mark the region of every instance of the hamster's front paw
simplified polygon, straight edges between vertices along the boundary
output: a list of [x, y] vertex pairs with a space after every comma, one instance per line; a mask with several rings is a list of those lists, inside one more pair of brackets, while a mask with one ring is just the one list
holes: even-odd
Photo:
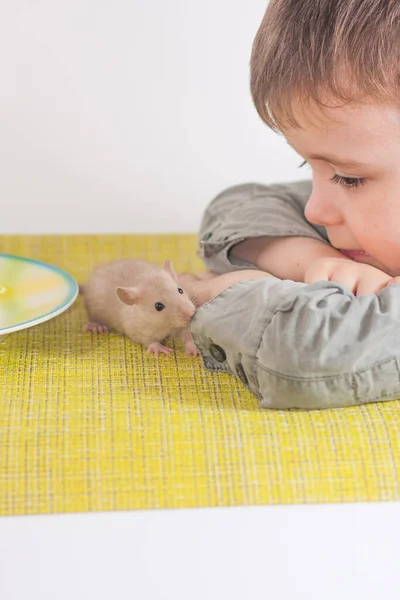
[[173, 349], [167, 347], [163, 345], [159, 342], [152, 342], [147, 348], [147, 353], [153, 353], [157, 355], [162, 353], [165, 354], [169, 355], [173, 353]]
[[190, 340], [185, 343], [185, 356], [187, 357], [191, 357], [195, 358], [200, 355], [200, 353], [194, 342]]
[[94, 321], [90, 321], [83, 327], [82, 332], [85, 333], [88, 331], [90, 331], [95, 334], [105, 334], [109, 332], [109, 328], [105, 325], [101, 323]]
[[199, 351], [194, 343], [189, 329], [183, 329], [179, 332], [179, 336], [185, 344], [185, 357], [192, 357], [194, 358], [200, 355]]

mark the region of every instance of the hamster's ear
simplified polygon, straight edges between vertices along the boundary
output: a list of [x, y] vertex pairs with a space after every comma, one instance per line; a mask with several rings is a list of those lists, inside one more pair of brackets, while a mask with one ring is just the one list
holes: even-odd
[[166, 273], [175, 281], [177, 281], [177, 276], [173, 268], [171, 261], [167, 260], [166, 260], [163, 267], [162, 271], [165, 273]]
[[136, 288], [128, 287], [118, 287], [116, 290], [117, 295], [122, 302], [128, 305], [133, 305], [139, 303], [139, 292]]

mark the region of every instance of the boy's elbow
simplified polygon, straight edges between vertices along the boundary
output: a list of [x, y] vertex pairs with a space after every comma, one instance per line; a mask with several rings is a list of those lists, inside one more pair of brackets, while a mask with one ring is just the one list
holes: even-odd
[[337, 353], [331, 345], [332, 355], [328, 349], [322, 350], [319, 346], [303, 348], [299, 345], [287, 343], [285, 352], [281, 351], [276, 354], [277, 360], [271, 360], [272, 348], [261, 347], [256, 362], [258, 393], [263, 408], [286, 409], [294, 408], [303, 409], [320, 409], [348, 407], [373, 402], [400, 398], [400, 383], [398, 359], [394, 351], [382, 354], [371, 352], [369, 360], [361, 361], [357, 352], [346, 352], [344, 347]]

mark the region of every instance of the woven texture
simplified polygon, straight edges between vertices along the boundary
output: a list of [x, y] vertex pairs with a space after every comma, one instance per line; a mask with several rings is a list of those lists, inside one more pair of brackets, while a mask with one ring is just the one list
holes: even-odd
[[[348, 409], [314, 412], [260, 410], [254, 397], [231, 375], [206, 372], [199, 360], [185, 359], [181, 343], [175, 342], [175, 356], [149, 356], [142, 348], [118, 334], [102, 336], [80, 333], [86, 318], [81, 297], [66, 313], [42, 325], [7, 336], [0, 346], [0, 515], [62, 512], [292, 503], [399, 500], [400, 418], [399, 402], [374, 404]], [[0, 251], [40, 259], [65, 269], [82, 283], [97, 262], [124, 257], [143, 257], [160, 264], [169, 257], [178, 271], [203, 268], [195, 256], [196, 236], [3, 236], [0, 241]]]

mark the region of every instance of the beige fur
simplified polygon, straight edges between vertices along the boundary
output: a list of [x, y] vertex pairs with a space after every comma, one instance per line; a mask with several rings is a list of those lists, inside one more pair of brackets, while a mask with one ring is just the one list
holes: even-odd
[[[125, 259], [98, 266], [94, 271], [88, 282], [82, 288], [86, 308], [90, 323], [85, 327], [99, 334], [111, 328], [124, 334], [135, 341], [146, 345], [152, 351], [163, 351], [159, 343], [170, 336], [178, 335], [185, 340], [187, 353], [193, 356], [195, 347], [187, 330], [195, 310], [194, 304], [185, 293], [179, 293], [175, 273], [170, 261], [166, 261], [162, 269], [142, 260]], [[161, 303], [166, 307], [161, 311], [156, 311], [155, 303]], [[96, 330], [90, 327], [94, 323]]]

